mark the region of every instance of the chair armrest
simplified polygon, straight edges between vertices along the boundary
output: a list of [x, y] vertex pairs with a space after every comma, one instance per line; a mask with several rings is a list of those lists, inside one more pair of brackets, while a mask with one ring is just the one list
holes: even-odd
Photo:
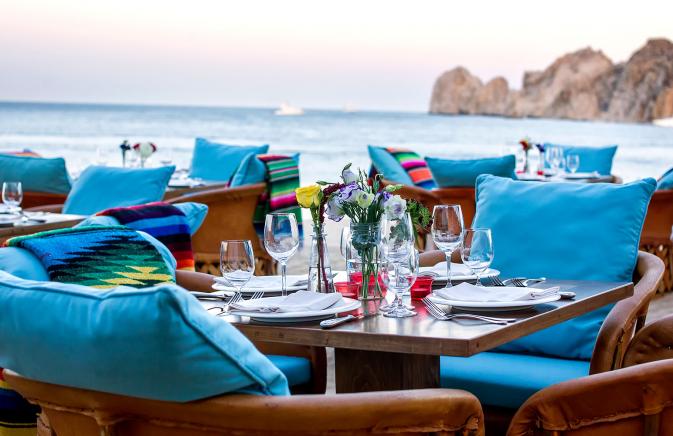
[[178, 285], [190, 291], [207, 292], [213, 292], [212, 286], [214, 282], [214, 276], [208, 274], [197, 272], [176, 270], [176, 281]]
[[648, 325], [639, 331], [630, 342], [629, 346], [624, 355], [623, 366], [626, 367], [659, 360], [668, 359], [673, 359], [673, 315], [669, 315]]
[[650, 301], [655, 294], [665, 269], [663, 262], [657, 257], [651, 254], [639, 251], [635, 276], [640, 279], [635, 283], [633, 296], [618, 302], [611, 310], [600, 329], [592, 357], [590, 368], [590, 374], [613, 370], [621, 367], [624, 353], [634, 335], [644, 324]]
[[[509, 427], [508, 436], [519, 436], [537, 434], [560, 434], [566, 431], [577, 430], [583, 434], [601, 434], [605, 435], [640, 434], [643, 423], [647, 429], [649, 424], [654, 426], [660, 417], [662, 422], [673, 417], [673, 360], [664, 360], [580, 378], [557, 384], [539, 391], [527, 400], [516, 413]], [[641, 434], [656, 434], [658, 433], [645, 431]], [[663, 413], [667, 414], [665, 418], [659, 415]]]
[[61, 213], [63, 208], [63, 204], [54, 204], [50, 205], [45, 205], [33, 207], [25, 209], [27, 211], [45, 212], [56, 213]]

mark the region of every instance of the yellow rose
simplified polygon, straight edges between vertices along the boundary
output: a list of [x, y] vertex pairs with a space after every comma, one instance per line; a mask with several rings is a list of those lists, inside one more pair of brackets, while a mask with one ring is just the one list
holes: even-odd
[[312, 186], [301, 187], [296, 189], [296, 195], [297, 201], [301, 207], [308, 208], [313, 206], [317, 207], [320, 203], [320, 199], [319, 195], [321, 191], [320, 185], [310, 185]]

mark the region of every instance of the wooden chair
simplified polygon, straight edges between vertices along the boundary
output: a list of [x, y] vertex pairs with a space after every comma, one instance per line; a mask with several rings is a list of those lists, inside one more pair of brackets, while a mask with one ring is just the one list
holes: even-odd
[[436, 389], [329, 395], [305, 395], [282, 397], [233, 394], [185, 403], [180, 403], [143, 399], [45, 383], [25, 378], [11, 371], [5, 371], [5, 377], [9, 385], [30, 401], [40, 406], [43, 412], [38, 427], [38, 436], [84, 436], [117, 435], [134, 436], [231, 435], [345, 435], [390, 434], [406, 435], [429, 434], [479, 436], [484, 434], [483, 417], [479, 402], [472, 394], [457, 390]]
[[219, 276], [219, 254], [221, 241], [235, 239], [251, 240], [256, 259], [256, 265], [255, 274], [260, 275], [267, 275], [274, 274], [276, 270], [276, 264], [263, 247], [253, 225], [253, 216], [259, 197], [266, 189], [264, 183], [232, 188], [223, 188], [201, 191], [168, 199], [168, 203], [195, 202], [205, 204], [209, 208], [207, 216], [199, 229], [192, 237], [192, 244], [197, 270]]
[[659, 191], [655, 191], [651, 199], [648, 209], [640, 240], [640, 249], [656, 255], [663, 261], [666, 266], [666, 270], [660, 288], [660, 292], [664, 292], [673, 291], [673, 242], [671, 241], [673, 224], [673, 190], [663, 190]]
[[668, 316], [645, 327], [631, 340], [623, 360], [624, 368], [558, 384], [542, 390], [527, 400], [514, 417], [507, 433], [511, 436], [534, 435], [643, 435], [673, 435], [673, 316]]

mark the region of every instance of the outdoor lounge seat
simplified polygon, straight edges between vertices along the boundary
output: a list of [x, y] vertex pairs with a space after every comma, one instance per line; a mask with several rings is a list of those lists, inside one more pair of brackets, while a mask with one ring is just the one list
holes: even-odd
[[44, 158], [29, 151], [25, 153], [13, 154], [0, 153], [0, 185], [4, 182], [17, 181], [22, 183], [23, 193], [22, 207], [26, 208], [54, 204], [62, 204], [71, 188], [71, 180], [66, 168], [65, 160], [61, 158]]
[[673, 189], [664, 189], [655, 191], [649, 205], [640, 241], [640, 249], [656, 255], [663, 261], [666, 266], [666, 271], [659, 290], [663, 292], [673, 291], [673, 244], [671, 240], [673, 230]]

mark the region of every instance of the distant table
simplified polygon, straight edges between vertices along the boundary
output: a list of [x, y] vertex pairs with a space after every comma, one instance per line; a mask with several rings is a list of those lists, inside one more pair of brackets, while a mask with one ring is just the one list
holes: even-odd
[[471, 324], [461, 321], [439, 321], [431, 317], [420, 302], [413, 302], [419, 315], [410, 318], [396, 319], [387, 318], [381, 315], [356, 321], [328, 330], [322, 330], [317, 323], [275, 325], [255, 323], [246, 317], [230, 316], [226, 318], [251, 340], [302, 345], [335, 347], [336, 392], [354, 392], [430, 388], [440, 387], [440, 356], [469, 356], [489, 350], [518, 338], [554, 325], [633, 295], [633, 283], [582, 281], [560, 281], [548, 280], [543, 286], [560, 286], [562, 290], [571, 290], [577, 294], [575, 300], [561, 300], [522, 311], [500, 312], [490, 315], [517, 318], [516, 322], [505, 325], [483, 324]]
[[164, 195], [164, 200], [175, 198], [183, 195], [196, 193], [202, 191], [227, 187], [228, 183], [224, 182], [204, 182], [191, 184], [181, 183], [172, 180], [169, 184]]
[[614, 183], [614, 176], [610, 175], [599, 175], [595, 177], [577, 178], [556, 177], [545, 175], [547, 176], [528, 174], [517, 174], [517, 179], [523, 181], [557, 182], [591, 183]]
[[55, 229], [72, 227], [87, 218], [87, 216], [70, 214], [48, 213], [27, 212], [30, 218], [35, 218], [35, 221], [31, 220], [25, 221], [16, 221], [12, 227], [0, 227], [0, 243], [12, 237], [30, 234], [43, 231]]

